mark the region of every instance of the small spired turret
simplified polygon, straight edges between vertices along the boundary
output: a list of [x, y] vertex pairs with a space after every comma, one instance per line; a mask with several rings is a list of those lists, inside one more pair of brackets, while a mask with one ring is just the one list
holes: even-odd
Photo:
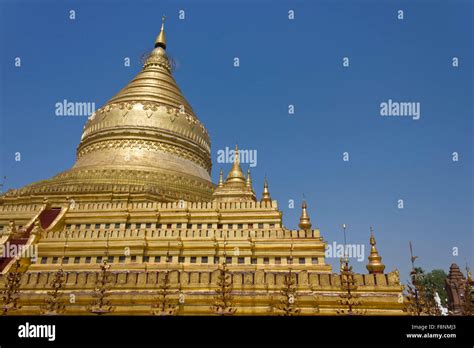
[[272, 200], [270, 195], [268, 185], [267, 179], [265, 176], [264, 185], [264, 186], [262, 194], [261, 202], [270, 202], [270, 204]]
[[311, 223], [310, 218], [307, 212], [307, 206], [306, 201], [303, 201], [302, 204], [302, 213], [301, 215], [299, 224], [299, 228], [303, 230], [307, 230], [311, 229], [312, 224]]
[[218, 187], [221, 188], [224, 186], [223, 179], [223, 171], [224, 170], [220, 169], [220, 173], [219, 178]]
[[234, 153], [234, 160], [233, 165], [227, 176], [226, 183], [227, 186], [241, 187], [242, 185], [245, 186], [246, 180], [241, 168], [240, 163], [238, 146], [236, 145]]
[[226, 202], [241, 201], [256, 201], [256, 197], [252, 185], [250, 174], [250, 170], [247, 171], [247, 179], [241, 170], [238, 146], [236, 145], [234, 155], [234, 161], [231, 169], [229, 172], [225, 181], [223, 181], [223, 174], [221, 170], [218, 184], [213, 194], [213, 200], [216, 201]]
[[246, 186], [247, 190], [252, 191], [253, 193], [253, 188], [251, 176], [250, 171], [250, 169], [247, 170]]
[[369, 272], [369, 274], [383, 274], [385, 267], [385, 265], [381, 262], [382, 258], [379, 254], [376, 248], [376, 243], [372, 227], [371, 228], [371, 235], [370, 240], [371, 250], [370, 254], [368, 258], [369, 262], [366, 267]]

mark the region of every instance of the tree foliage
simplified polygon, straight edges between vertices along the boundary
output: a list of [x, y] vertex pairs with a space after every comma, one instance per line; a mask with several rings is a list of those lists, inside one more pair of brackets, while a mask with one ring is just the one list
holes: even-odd
[[[436, 303], [435, 298], [435, 293], [438, 292], [436, 285], [436, 277], [428, 276], [421, 267], [414, 267], [410, 275], [411, 277], [411, 282], [407, 286], [406, 292], [407, 300], [405, 311], [415, 316], [426, 315], [436, 315], [434, 316], [442, 315], [440, 309]], [[440, 272], [435, 272], [436, 276]], [[445, 277], [443, 280], [443, 289], [444, 287], [444, 281]]]
[[441, 304], [446, 307], [447, 292], [446, 294], [445, 283], [447, 276], [444, 270], [440, 269], [435, 269], [428, 273], [424, 273], [424, 271], [420, 268], [421, 272], [419, 281], [426, 291], [427, 296], [434, 297], [436, 291], [441, 299]]

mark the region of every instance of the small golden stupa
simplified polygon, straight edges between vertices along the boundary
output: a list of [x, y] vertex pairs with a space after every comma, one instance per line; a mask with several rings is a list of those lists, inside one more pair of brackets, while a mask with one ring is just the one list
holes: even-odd
[[385, 265], [381, 262], [382, 258], [379, 254], [376, 248], [376, 243], [372, 228], [371, 227], [371, 232], [370, 241], [371, 249], [370, 254], [368, 258], [369, 262], [366, 267], [370, 274], [382, 274], [385, 268]]

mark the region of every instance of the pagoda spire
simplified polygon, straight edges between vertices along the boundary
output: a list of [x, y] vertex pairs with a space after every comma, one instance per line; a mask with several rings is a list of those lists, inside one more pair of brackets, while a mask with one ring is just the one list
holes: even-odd
[[252, 181], [250, 171], [250, 169], [247, 170], [246, 186], [248, 190], [252, 191], [253, 189], [252, 185]]
[[265, 176], [264, 183], [264, 187], [263, 189], [261, 202], [270, 202], [272, 201], [270, 196], [267, 179]]
[[310, 229], [312, 225], [310, 219], [310, 218], [307, 212], [307, 206], [306, 201], [303, 200], [302, 205], [302, 213], [300, 218], [299, 227], [301, 229], [306, 230]]
[[385, 265], [381, 262], [382, 258], [379, 254], [376, 248], [376, 243], [375, 238], [373, 233], [373, 229], [371, 226], [370, 231], [371, 229], [371, 235], [370, 240], [371, 250], [370, 254], [368, 258], [369, 262], [366, 267], [369, 272], [369, 274], [383, 274], [384, 268], [385, 270]]
[[227, 177], [226, 182], [227, 183], [235, 184], [244, 186], [246, 181], [240, 165], [239, 152], [237, 144], [235, 148], [234, 162], [232, 167]]
[[219, 178], [218, 187], [222, 187], [224, 186], [223, 179], [223, 171], [221, 168], [220, 171]]
[[253, 190], [250, 171], [247, 172], [247, 178], [243, 173], [240, 164], [240, 159], [238, 146], [236, 144], [234, 155], [233, 165], [225, 181], [223, 179], [223, 175], [221, 170], [218, 184], [213, 193], [213, 200], [224, 202], [229, 201], [251, 201], [255, 202], [256, 200], [255, 194]]
[[157, 47], [161, 47], [164, 49], [166, 49], [166, 40], [164, 28], [165, 17], [163, 14], [162, 19], [162, 23], [160, 32], [155, 41], [155, 48]]

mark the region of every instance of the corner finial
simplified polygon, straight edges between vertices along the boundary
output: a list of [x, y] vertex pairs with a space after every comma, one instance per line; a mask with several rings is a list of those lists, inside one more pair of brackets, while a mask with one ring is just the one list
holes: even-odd
[[270, 202], [272, 201], [270, 195], [268, 186], [268, 182], [266, 177], [265, 175], [264, 183], [264, 187], [263, 189], [261, 202]]
[[376, 242], [375, 239], [373, 232], [373, 228], [371, 225], [370, 230], [370, 239], [369, 241], [372, 249], [372, 247], [375, 249]]
[[223, 171], [221, 168], [220, 171], [219, 178], [218, 187], [222, 187], [224, 186], [223, 181]]
[[253, 190], [252, 186], [252, 182], [251, 178], [250, 169], [248, 169], [247, 172], [246, 185], [247, 189], [252, 190]]
[[155, 48], [157, 47], [161, 47], [164, 49], [166, 49], [166, 39], [164, 29], [165, 16], [163, 14], [162, 19], [162, 23], [160, 32], [155, 41]]
[[312, 224], [311, 223], [310, 218], [307, 212], [307, 205], [305, 200], [303, 200], [302, 205], [302, 213], [300, 218], [299, 227], [301, 229], [306, 230], [311, 229]]
[[376, 241], [374, 236], [373, 229], [374, 228], [370, 227], [371, 236], [370, 237], [371, 252], [368, 258], [369, 262], [366, 267], [369, 272], [369, 274], [383, 274], [385, 267], [385, 265], [381, 262], [382, 258], [379, 254], [376, 248]]
[[235, 163], [239, 164], [240, 162], [239, 153], [238, 146], [236, 143], [235, 147], [234, 162]]
[[246, 180], [241, 168], [240, 165], [239, 152], [237, 144], [235, 147], [234, 157], [234, 161], [231, 169], [228, 175], [226, 180], [226, 184], [230, 184], [234, 186], [243, 187], [245, 187]]

